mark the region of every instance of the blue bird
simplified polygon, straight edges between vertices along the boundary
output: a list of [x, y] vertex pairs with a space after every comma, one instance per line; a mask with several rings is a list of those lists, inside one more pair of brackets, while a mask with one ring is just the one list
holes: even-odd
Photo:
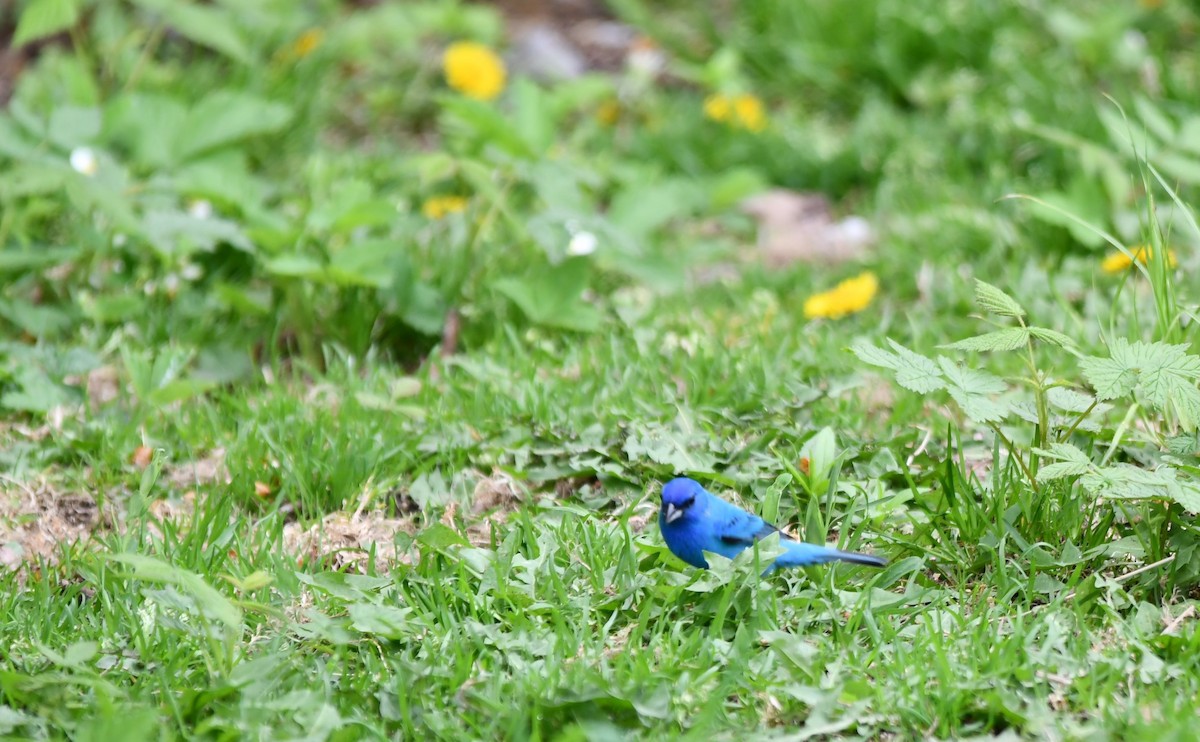
[[708, 551], [732, 559], [759, 540], [773, 533], [779, 532], [781, 546], [787, 550], [766, 568], [764, 574], [780, 567], [800, 567], [842, 561], [882, 568], [887, 562], [883, 558], [796, 541], [759, 517], [713, 495], [692, 479], [680, 477], [672, 480], [663, 486], [659, 525], [665, 541], [673, 554], [694, 567], [709, 568], [703, 552]]

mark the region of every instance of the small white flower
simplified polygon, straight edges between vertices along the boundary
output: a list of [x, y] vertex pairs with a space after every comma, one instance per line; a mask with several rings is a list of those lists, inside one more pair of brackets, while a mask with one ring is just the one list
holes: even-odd
[[88, 147], [77, 147], [70, 152], [69, 160], [71, 167], [78, 172], [86, 176], [91, 177], [97, 173], [99, 165], [98, 159], [94, 151]]
[[594, 234], [588, 231], [578, 231], [572, 235], [566, 250], [567, 254], [573, 256], [585, 256], [594, 253], [598, 245], [598, 239]]
[[874, 232], [869, 221], [864, 218], [857, 216], [850, 216], [841, 221], [836, 227], [840, 233], [842, 238], [849, 242], [858, 243], [864, 243], [872, 241], [874, 237]]
[[127, 244], [128, 239], [126, 234], [122, 233], [118, 233], [113, 236], [113, 241], [112, 239], [113, 246], [118, 248], [123, 247]]
[[182, 278], [190, 282], [194, 282], [200, 279], [203, 275], [203, 270], [201, 266], [192, 263], [188, 263], [183, 266], [181, 270], [181, 274]]
[[662, 50], [646, 39], [638, 39], [631, 46], [626, 58], [626, 64], [629, 69], [636, 74], [649, 78], [657, 77], [663, 70], [666, 64], [666, 57]]
[[211, 218], [214, 210], [211, 202], [205, 199], [198, 199], [191, 202], [188, 206], [187, 210], [189, 215], [195, 219], [204, 220]]

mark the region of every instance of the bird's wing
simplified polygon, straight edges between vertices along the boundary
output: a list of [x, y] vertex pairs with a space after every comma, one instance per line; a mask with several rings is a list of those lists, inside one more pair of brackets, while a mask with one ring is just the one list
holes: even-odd
[[766, 522], [761, 518], [713, 496], [713, 503], [710, 507], [715, 524], [715, 530], [719, 539], [726, 545], [744, 548], [773, 533], [779, 533], [781, 541], [791, 539], [775, 526]]

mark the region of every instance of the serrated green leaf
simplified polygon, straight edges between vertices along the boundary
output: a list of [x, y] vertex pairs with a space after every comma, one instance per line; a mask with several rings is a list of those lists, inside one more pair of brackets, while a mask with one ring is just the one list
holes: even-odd
[[948, 392], [970, 420], [979, 423], [987, 423], [999, 421], [1008, 414], [1009, 406], [1006, 402], [991, 399], [988, 395], [1001, 393], [1007, 390], [1005, 383], [990, 373], [961, 366], [943, 357], [939, 357], [939, 362], [947, 383]]
[[975, 394], [998, 394], [1007, 390], [1007, 386], [1002, 379], [984, 371], [963, 366], [943, 357], [939, 357], [938, 361], [947, 382], [952, 388], [956, 387], [968, 393]]
[[1100, 399], [1110, 399], [1136, 392], [1157, 410], [1174, 409], [1184, 430], [1195, 430], [1200, 423], [1200, 390], [1196, 389], [1195, 380], [1200, 377], [1200, 358], [1186, 352], [1189, 346], [1182, 344], [1131, 342], [1117, 337], [1110, 349], [1110, 358], [1086, 357], [1081, 360], [1081, 369]]
[[1045, 482], [1067, 477], [1083, 475], [1089, 471], [1090, 467], [1070, 462], [1059, 462], [1042, 466], [1037, 473], [1037, 477], [1038, 482]]
[[961, 408], [968, 418], [977, 423], [988, 423], [1000, 421], [1008, 414], [1009, 408], [1004, 402], [990, 399], [984, 396], [967, 393], [956, 387], [950, 387], [949, 392], [951, 396]]
[[1137, 382], [1137, 372], [1110, 358], [1104, 358], [1089, 356], [1081, 360], [1080, 365], [1084, 377], [1095, 390], [1098, 398], [1104, 400], [1114, 399], [1128, 395], [1133, 391]]
[[949, 344], [938, 346], [945, 349], [986, 352], [995, 351], [1012, 351], [1025, 345], [1030, 335], [1030, 330], [1022, 327], [1011, 327], [971, 337]]
[[899, 364], [899, 360], [896, 355], [877, 346], [865, 340], [857, 340], [849, 349], [862, 361], [871, 365], [895, 370]]
[[1188, 478], [1177, 482], [1178, 487], [1172, 493], [1174, 499], [1186, 510], [1194, 514], [1200, 514], [1200, 485], [1194, 480]]
[[1180, 384], [1170, 396], [1171, 403], [1178, 417], [1180, 425], [1185, 431], [1195, 431], [1200, 424], [1200, 393], [1193, 384]]
[[1068, 348], [1073, 348], [1076, 344], [1074, 340], [1068, 336], [1060, 332], [1048, 328], [1036, 327], [1029, 327], [1028, 330], [1033, 337], [1039, 340], [1050, 343], [1059, 347]]
[[1025, 316], [1025, 311], [1018, 302], [999, 288], [976, 278], [975, 295], [977, 304], [984, 310], [996, 315], [1016, 318]]
[[1057, 461], [1075, 463], [1090, 467], [1091, 461], [1087, 453], [1070, 443], [1057, 442], [1051, 444], [1050, 449], [1033, 448], [1034, 452], [1041, 456]]
[[894, 350], [897, 358], [896, 377], [897, 383], [912, 391], [925, 394], [944, 387], [945, 383], [941, 376], [937, 363], [927, 357], [910, 350], [889, 338], [888, 341]]
[[1096, 402], [1095, 398], [1091, 395], [1063, 387], [1052, 387], [1047, 392], [1047, 401], [1051, 406], [1069, 413], [1080, 414], [1091, 408], [1093, 413], [1101, 414], [1111, 408], [1111, 405]]
[[1169, 437], [1166, 442], [1168, 452], [1178, 456], [1195, 456], [1200, 455], [1200, 438], [1194, 433], [1189, 433]]
[[1080, 481], [1086, 490], [1095, 495], [1112, 499], [1175, 499], [1173, 491], [1178, 489], [1174, 470], [1165, 467], [1151, 471], [1127, 464], [1119, 464], [1112, 466], [1095, 469], [1082, 476]]
[[1057, 463], [1045, 464], [1038, 472], [1037, 477], [1038, 481], [1047, 481], [1070, 476], [1079, 476], [1085, 474], [1093, 468], [1093, 464], [1087, 454], [1073, 445], [1066, 443], [1053, 443], [1049, 450], [1034, 448], [1033, 452]]
[[78, 0], [34, 0], [28, 4], [20, 15], [12, 40], [13, 47], [19, 47], [27, 43], [53, 35], [69, 28], [77, 22], [79, 14]]

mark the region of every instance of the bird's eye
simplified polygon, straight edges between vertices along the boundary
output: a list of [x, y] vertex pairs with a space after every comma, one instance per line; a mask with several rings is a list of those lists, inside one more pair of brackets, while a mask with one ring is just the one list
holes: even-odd
[[693, 505], [695, 501], [695, 496], [693, 495], [683, 502], [681, 505], [682, 508], [687, 508]]

